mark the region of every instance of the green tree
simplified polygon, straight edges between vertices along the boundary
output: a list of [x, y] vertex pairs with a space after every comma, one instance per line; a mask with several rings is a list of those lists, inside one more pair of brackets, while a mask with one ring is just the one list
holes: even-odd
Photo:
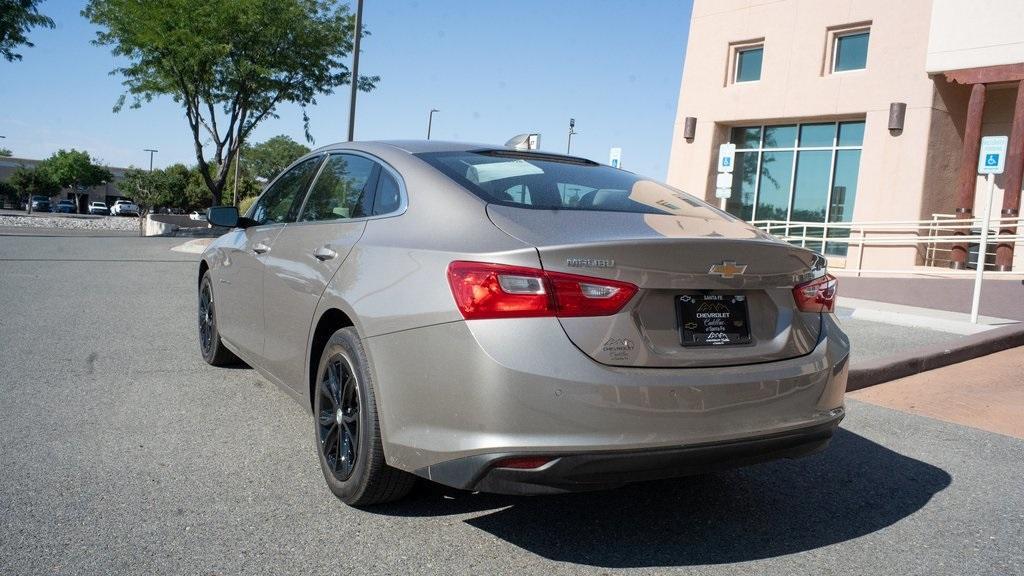
[[[119, 111], [130, 96], [132, 107], [138, 107], [156, 97], [168, 95], [184, 107], [200, 174], [212, 197], [213, 204], [220, 204], [229, 177], [232, 157], [258, 124], [274, 114], [280, 103], [315, 104], [317, 95], [327, 94], [353, 80], [345, 62], [352, 49], [355, 22], [346, 5], [336, 0], [163, 0], [154, 3], [135, 0], [90, 0], [82, 14], [101, 28], [94, 43], [111, 47], [114, 55], [128, 62], [114, 71], [122, 76], [126, 91], [114, 107]], [[359, 77], [357, 86], [366, 92], [374, 88], [379, 77]], [[207, 158], [204, 141], [208, 139], [213, 153]], [[309, 120], [304, 113], [306, 135], [310, 141]]]
[[0, 157], [11, 157], [13, 154], [11, 150], [9, 149], [4, 148], [0, 148]]
[[58, 186], [75, 188], [96, 186], [113, 180], [112, 174], [105, 168], [94, 163], [88, 152], [74, 150], [66, 151], [62, 149], [45, 160], [41, 162], [38, 168], [48, 175]]
[[24, 197], [30, 197], [33, 195], [51, 196], [60, 190], [60, 186], [55, 182], [49, 174], [37, 168], [32, 168], [21, 166], [13, 172], [7, 181]]
[[4, 181], [0, 181], [0, 200], [4, 202], [9, 202], [17, 205], [19, 196], [17, 188], [8, 182]]
[[263, 142], [251, 146], [245, 145], [242, 150], [241, 157], [242, 168], [247, 170], [255, 176], [270, 181], [295, 160], [310, 151], [309, 147], [297, 142], [285, 135], [277, 135]]
[[20, 44], [29, 47], [35, 46], [26, 38], [28, 33], [33, 27], [54, 28], [54, 23], [52, 19], [39, 13], [38, 8], [39, 0], [0, 0], [0, 55], [8, 61], [22, 60], [22, 56], [14, 51]]
[[128, 168], [118, 184], [118, 192], [131, 198], [139, 207], [141, 212], [140, 216], [144, 216], [146, 212], [150, 211], [160, 205], [166, 194], [166, 190], [160, 181], [161, 179], [159, 171], [148, 171], [137, 168]]

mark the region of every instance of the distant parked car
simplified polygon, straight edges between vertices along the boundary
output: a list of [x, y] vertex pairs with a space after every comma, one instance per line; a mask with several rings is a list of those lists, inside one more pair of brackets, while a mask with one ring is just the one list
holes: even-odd
[[118, 199], [110, 209], [110, 215], [115, 216], [122, 216], [126, 215], [139, 216], [139, 207], [131, 199]]
[[192, 211], [189, 215], [190, 219], [196, 221], [207, 221], [207, 217], [206, 214], [196, 211]]
[[101, 201], [95, 201], [90, 204], [89, 209], [89, 214], [96, 215], [108, 215], [110, 211], [106, 204]]
[[36, 195], [31, 197], [31, 207], [32, 211], [43, 212], [51, 212], [51, 205], [50, 201], [48, 197]]
[[57, 213], [68, 213], [70, 214], [77, 213], [77, 206], [73, 201], [69, 200], [60, 200], [55, 206], [53, 211]]

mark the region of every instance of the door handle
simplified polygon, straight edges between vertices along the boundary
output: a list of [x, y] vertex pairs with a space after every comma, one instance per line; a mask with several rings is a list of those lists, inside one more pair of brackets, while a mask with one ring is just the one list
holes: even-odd
[[266, 253], [270, 251], [270, 246], [267, 245], [261, 242], [257, 242], [257, 243], [253, 245], [252, 249], [254, 253], [258, 254], [262, 254]]
[[312, 255], [317, 259], [321, 261], [329, 260], [335, 258], [338, 254], [333, 250], [325, 246], [315, 250]]

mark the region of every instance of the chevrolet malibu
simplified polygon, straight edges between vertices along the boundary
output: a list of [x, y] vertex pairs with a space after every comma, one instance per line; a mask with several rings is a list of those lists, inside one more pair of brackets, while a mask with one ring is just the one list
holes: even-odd
[[244, 361], [291, 395], [312, 414], [312, 440], [328, 488], [345, 503], [361, 506], [402, 498], [418, 477], [461, 489], [510, 494], [535, 494], [607, 488], [631, 482], [695, 474], [777, 458], [799, 457], [825, 448], [842, 417], [850, 345], [833, 316], [837, 285], [821, 255], [780, 241], [695, 198], [653, 180], [576, 157], [481, 145], [413, 141], [338, 144], [304, 155], [275, 179], [243, 217], [234, 207], [214, 207], [208, 213], [211, 224], [231, 229], [206, 249], [198, 271], [198, 331], [202, 357], [213, 366]]

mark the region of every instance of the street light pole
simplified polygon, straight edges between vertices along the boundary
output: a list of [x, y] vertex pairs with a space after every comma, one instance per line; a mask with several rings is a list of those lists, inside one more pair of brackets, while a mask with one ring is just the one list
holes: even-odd
[[351, 92], [348, 131], [348, 141], [354, 141], [354, 125], [359, 76], [358, 71], [362, 22], [362, 16], [363, 0], [357, 0], [356, 7], [353, 53], [353, 63], [351, 73]]
[[427, 140], [430, 140], [431, 136], [432, 122], [432, 117], [435, 112], [439, 112], [439, 109], [431, 109], [428, 115], [428, 121]]
[[153, 162], [154, 154], [158, 152], [158, 150], [154, 149], [144, 149], [145, 152], [149, 152], [150, 155], [149, 170], [151, 173], [153, 169]]
[[574, 130], [575, 124], [575, 119], [570, 117], [569, 124], [568, 136], [567, 145], [567, 154], [569, 154], [571, 150], [572, 135], [579, 133]]

